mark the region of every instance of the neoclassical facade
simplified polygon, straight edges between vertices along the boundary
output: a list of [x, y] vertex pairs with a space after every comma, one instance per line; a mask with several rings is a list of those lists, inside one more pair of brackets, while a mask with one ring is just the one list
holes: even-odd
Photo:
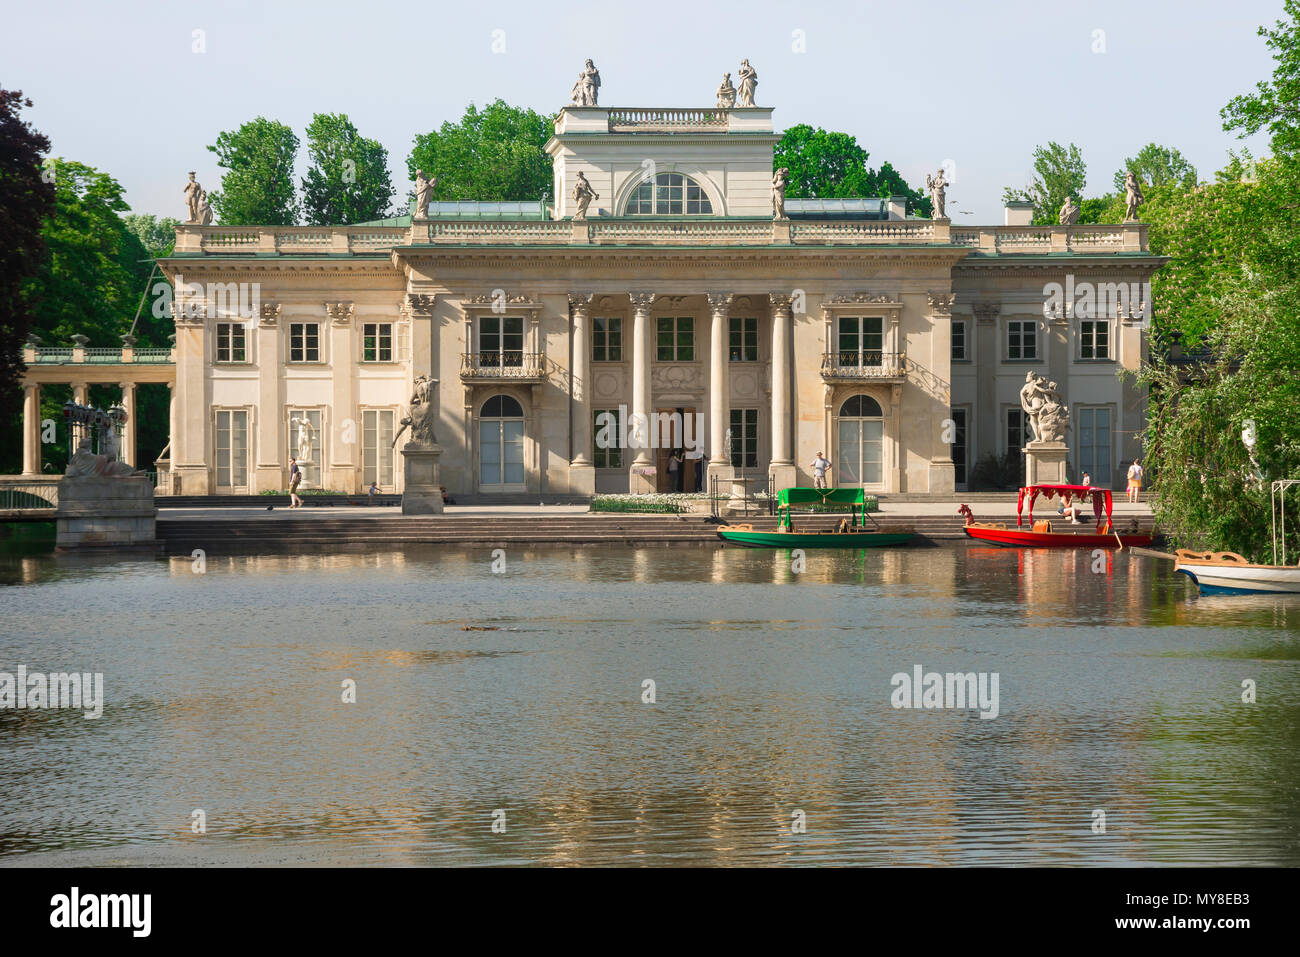
[[[810, 461], [821, 450], [831, 459], [835, 481], [879, 492], [948, 493], [963, 487], [978, 456], [1016, 451], [1028, 440], [1018, 394], [1030, 369], [1054, 381], [1071, 405], [1071, 466], [1118, 488], [1143, 418], [1144, 397], [1115, 372], [1137, 366], [1146, 348], [1141, 303], [1088, 321], [1044, 310], [1049, 284], [1143, 284], [1157, 267], [1142, 225], [1033, 227], [1013, 208], [1002, 226], [977, 227], [907, 217], [901, 200], [785, 200], [783, 217], [774, 215], [771, 108], [641, 109], [571, 106], [559, 113], [550, 143], [557, 201], [544, 203], [431, 203], [427, 215], [348, 227], [178, 227], [175, 254], [162, 264], [177, 288], [173, 427], [170, 466], [184, 494], [252, 492], [286, 487], [289, 455], [301, 455], [305, 421], [308, 483], [339, 490], [402, 490], [402, 462], [393, 442], [417, 375], [435, 380], [442, 483], [461, 501], [553, 500], [607, 491], [667, 490], [669, 448], [611, 448], [599, 439], [598, 414], [700, 417], [710, 473], [811, 485]], [[696, 463], [688, 460], [683, 483], [693, 485]]]

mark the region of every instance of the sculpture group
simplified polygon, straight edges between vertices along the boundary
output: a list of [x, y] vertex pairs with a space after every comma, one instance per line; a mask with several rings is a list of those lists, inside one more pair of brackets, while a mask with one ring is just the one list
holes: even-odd
[[421, 375], [415, 378], [413, 385], [413, 392], [408, 412], [400, 419], [400, 427], [394, 436], [392, 447], [396, 447], [399, 439], [409, 428], [410, 434], [407, 446], [428, 447], [437, 444], [434, 429], [436, 413], [431, 397], [433, 380], [427, 375]]
[[1033, 435], [1033, 442], [1063, 442], [1069, 425], [1069, 409], [1062, 397], [1056, 382], [1048, 382], [1045, 377], [1030, 370], [1026, 375], [1026, 381], [1020, 392], [1020, 401]]
[[601, 84], [599, 72], [591, 59], [587, 59], [583, 68], [580, 72], [571, 92], [571, 104], [577, 106], [594, 106], [598, 105], [599, 88]]
[[933, 178], [927, 174], [926, 185], [931, 195], [932, 205], [932, 219], [946, 219], [946, 189], [948, 184], [945, 178], [944, 171], [941, 167]]
[[187, 211], [187, 225], [210, 225], [212, 221], [212, 213], [208, 200], [208, 194], [197, 181], [195, 171], [189, 171], [189, 180], [186, 184], [183, 191], [186, 199]]

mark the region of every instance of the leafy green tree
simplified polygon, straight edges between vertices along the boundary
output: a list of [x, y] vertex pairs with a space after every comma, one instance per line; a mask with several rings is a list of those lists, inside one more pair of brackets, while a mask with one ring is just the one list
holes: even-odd
[[[55, 186], [42, 171], [42, 155], [49, 151], [49, 140], [21, 117], [21, 110], [33, 104], [19, 92], [0, 89], [0, 423], [15, 424], [5, 435], [20, 436], [16, 423], [21, 410], [20, 380], [23, 368], [20, 350], [33, 323], [33, 296], [27, 286], [46, 255], [41, 223], [55, 204]], [[21, 468], [21, 442], [0, 442], [0, 472], [15, 473]]]
[[174, 229], [179, 224], [179, 220], [169, 217], [160, 218], [150, 214], [129, 214], [122, 218], [128, 229], [135, 234], [149, 255], [154, 258], [163, 258], [170, 255], [174, 247], [175, 239]]
[[1195, 168], [1177, 149], [1163, 147], [1153, 142], [1142, 148], [1136, 157], [1126, 158], [1123, 165], [1114, 175], [1113, 182], [1116, 192], [1124, 193], [1127, 171], [1133, 171], [1141, 182], [1148, 186], [1179, 185], [1185, 187], [1194, 187], [1197, 181]]
[[869, 154], [852, 135], [799, 124], [786, 130], [774, 150], [774, 169], [784, 167], [791, 171], [786, 193], [791, 198], [860, 198], [906, 196], [908, 211], [927, 216], [931, 213], [931, 201], [921, 190], [911, 188], [888, 161], [877, 170], [868, 167]]
[[1008, 187], [1004, 189], [1003, 202], [1026, 201], [1034, 203], [1035, 213], [1033, 223], [1038, 224], [1049, 224], [1058, 222], [1059, 211], [1067, 196], [1081, 198], [1086, 181], [1086, 166], [1078, 146], [1072, 143], [1067, 147], [1050, 140], [1047, 145], [1034, 149], [1034, 178], [1027, 188], [1019, 189]]
[[553, 130], [553, 118], [528, 109], [510, 106], [499, 98], [480, 110], [470, 103], [459, 123], [446, 122], [436, 131], [417, 135], [407, 163], [409, 175], [413, 180], [417, 169], [438, 178], [434, 193], [436, 199], [450, 200], [523, 201], [540, 199], [549, 194], [552, 183], [552, 163], [544, 148]]
[[299, 141], [291, 128], [278, 122], [259, 117], [232, 131], [219, 133], [216, 144], [206, 147], [218, 156], [218, 165], [227, 171], [222, 178], [221, 191], [210, 194], [209, 203], [222, 225], [292, 225], [297, 221], [299, 211], [294, 182], [294, 167]]
[[378, 141], [362, 137], [346, 115], [317, 113], [306, 130], [308, 153], [312, 164], [303, 180], [303, 207], [308, 222], [314, 225], [346, 225], [384, 218], [389, 214], [389, 206], [394, 194], [388, 170], [388, 152]]
[[1300, 152], [1300, 0], [1285, 0], [1284, 10], [1289, 19], [1277, 21], [1273, 30], [1260, 26], [1258, 34], [1266, 38], [1266, 44], [1273, 52], [1275, 67], [1271, 80], [1258, 83], [1255, 93], [1236, 96], [1220, 111], [1224, 129], [1246, 137], [1267, 128], [1271, 135], [1271, 148], [1275, 156], [1293, 156]]

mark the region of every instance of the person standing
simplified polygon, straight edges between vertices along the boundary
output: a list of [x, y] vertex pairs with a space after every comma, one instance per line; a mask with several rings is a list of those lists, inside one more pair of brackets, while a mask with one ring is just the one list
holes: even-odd
[[1135, 503], [1139, 502], [1143, 481], [1144, 471], [1138, 459], [1135, 459], [1128, 470], [1127, 495], [1129, 502]]
[[811, 465], [814, 477], [814, 488], [819, 488], [824, 489], [827, 487], [826, 476], [827, 470], [831, 467], [831, 463], [825, 458], [822, 451], [818, 451]]
[[290, 470], [289, 493], [291, 500], [290, 509], [302, 507], [303, 503], [296, 491], [300, 484], [302, 479], [302, 472], [294, 456], [290, 458]]
[[684, 477], [683, 464], [683, 457], [680, 450], [674, 450], [670, 454], [667, 466], [672, 486], [673, 491], [679, 493], [683, 492], [683, 481]]
[[704, 481], [708, 463], [708, 456], [702, 452], [696, 460], [695, 479], [695, 492], [701, 492], [704, 490]]
[[1081, 483], [1080, 484], [1086, 487], [1091, 487], [1092, 483], [1090, 474], [1085, 470], [1082, 475]]

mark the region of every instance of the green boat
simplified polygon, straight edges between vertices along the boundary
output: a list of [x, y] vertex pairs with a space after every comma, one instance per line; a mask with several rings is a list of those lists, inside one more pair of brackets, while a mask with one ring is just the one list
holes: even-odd
[[[828, 489], [792, 487], [780, 490], [778, 498], [778, 526], [776, 531], [755, 530], [751, 524], [720, 526], [717, 531], [722, 540], [750, 547], [801, 548], [853, 548], [882, 547], [906, 544], [915, 536], [912, 528], [881, 528], [866, 510], [865, 496], [861, 488], [842, 488]], [[791, 513], [800, 505], [826, 506], [833, 504], [849, 506], [848, 511], [836, 530], [796, 532]]]

